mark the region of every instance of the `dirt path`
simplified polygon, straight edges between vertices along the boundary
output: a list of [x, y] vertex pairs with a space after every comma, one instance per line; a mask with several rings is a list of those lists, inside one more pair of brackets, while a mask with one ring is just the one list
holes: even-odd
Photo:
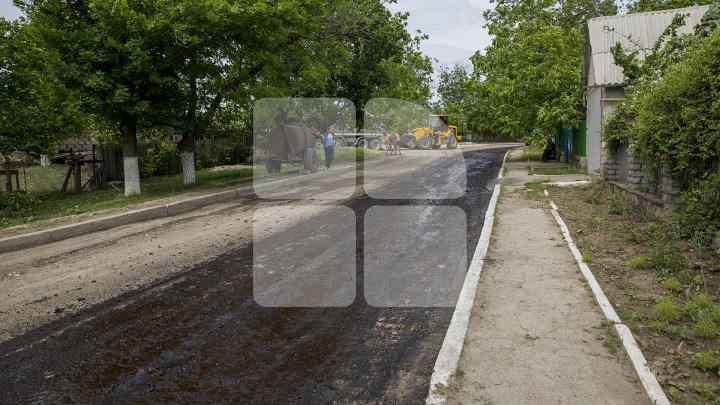
[[641, 404], [649, 401], [624, 353], [612, 354], [603, 343], [611, 337], [602, 325], [603, 317], [579, 270], [552, 216], [539, 202], [525, 199], [521, 188], [507, 187], [502, 197], [493, 238], [488, 254], [487, 266], [483, 271], [451, 397], [450, 403], [504, 404], [525, 403], [550, 404]]

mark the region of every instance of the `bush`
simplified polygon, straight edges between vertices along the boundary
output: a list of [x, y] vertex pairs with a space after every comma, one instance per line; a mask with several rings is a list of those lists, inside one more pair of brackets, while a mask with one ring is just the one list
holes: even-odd
[[624, 196], [615, 192], [611, 192], [608, 198], [609, 212], [612, 214], [617, 215], [628, 216], [631, 210], [631, 204], [629, 200]]
[[674, 275], [688, 269], [689, 266], [688, 261], [682, 254], [682, 252], [678, 245], [675, 241], [656, 240], [653, 244], [653, 247], [649, 259], [650, 267], [654, 269], [663, 277]]
[[673, 163], [673, 176], [684, 182], [686, 186], [692, 186], [693, 179], [701, 179], [708, 170], [707, 163], [717, 160], [719, 151], [717, 147], [720, 142], [720, 72], [720, 29], [708, 37], [699, 39], [687, 51], [684, 58], [668, 69], [666, 74], [656, 81], [649, 81], [637, 90], [634, 108], [635, 120], [630, 129], [630, 134], [636, 141], [636, 145], [645, 157], [654, 163], [661, 164], [668, 159]]
[[683, 193], [683, 201], [686, 207], [678, 216], [677, 220], [678, 224], [678, 230], [682, 237], [690, 237], [696, 232], [701, 232], [707, 236], [706, 244], [710, 242], [710, 237], [720, 229], [720, 172], [713, 172], [706, 175], [698, 182], [696, 187], [687, 192]]
[[669, 291], [676, 293], [679, 293], [683, 291], [683, 286], [681, 282], [675, 277], [670, 277], [661, 281], [662, 286]]
[[707, 295], [700, 293], [693, 296], [685, 306], [685, 313], [695, 322], [694, 331], [700, 336], [707, 339], [716, 338], [720, 333], [718, 326], [720, 319], [720, 307], [711, 300]]
[[144, 162], [142, 166], [141, 173], [143, 177], [149, 177], [167, 175], [171, 174], [170, 171], [170, 158], [178, 154], [176, 144], [163, 142], [158, 144], [154, 147], [147, 150], [144, 158]]
[[659, 321], [666, 322], [670, 322], [676, 320], [680, 314], [680, 311], [678, 307], [671, 299], [667, 298], [660, 298], [654, 307], [656, 317]]
[[709, 351], [707, 352], [701, 352], [697, 353], [692, 356], [691, 361], [692, 366], [700, 370], [708, 372], [717, 372], [720, 368], [720, 351]]
[[17, 191], [10, 193], [0, 193], [0, 221], [5, 222], [11, 219], [26, 218], [34, 215], [34, 209], [40, 201], [32, 195], [22, 191]]
[[643, 256], [635, 256], [631, 258], [631, 267], [634, 269], [642, 269], [646, 267], [647, 265], [647, 259]]

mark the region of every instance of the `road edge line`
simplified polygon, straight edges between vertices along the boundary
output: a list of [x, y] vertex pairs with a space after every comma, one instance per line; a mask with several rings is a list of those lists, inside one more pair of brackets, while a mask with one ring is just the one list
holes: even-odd
[[[670, 405], [670, 401], [665, 394], [655, 375], [647, 365], [647, 361], [628, 327], [622, 322], [585, 261], [570, 234], [569, 229], [559, 213], [556, 204], [551, 200], [551, 212], [560, 227], [564, 237], [580, 269], [589, 285], [607, 320], [612, 321], [625, 350], [650, 400], [657, 405]], [[549, 196], [546, 189], [545, 194]]]
[[[486, 211], [484, 225], [474, 255], [472, 259], [456, 306], [449, 326], [436, 360], [431, 377], [428, 395], [425, 401], [426, 405], [441, 405], [447, 402], [447, 397], [445, 391], [449, 386], [451, 378], [457, 368], [462, 351], [478, 286], [479, 280], [487, 253], [494, 225], [495, 215], [502, 185], [496, 183], [490, 202]], [[507, 158], [513, 148], [504, 155], [503, 163], [497, 178], [502, 179]]]

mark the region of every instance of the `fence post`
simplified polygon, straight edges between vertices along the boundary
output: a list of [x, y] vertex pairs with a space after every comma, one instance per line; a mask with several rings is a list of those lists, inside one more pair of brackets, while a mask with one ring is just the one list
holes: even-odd
[[75, 191], [79, 193], [82, 189], [81, 167], [81, 163], [79, 159], [73, 159], [74, 168], [75, 186]]
[[10, 160], [9, 156], [6, 156], [4, 160], [5, 165], [6, 183], [5, 188], [6, 186], [6, 192], [11, 194], [12, 190], [12, 179], [10, 170]]

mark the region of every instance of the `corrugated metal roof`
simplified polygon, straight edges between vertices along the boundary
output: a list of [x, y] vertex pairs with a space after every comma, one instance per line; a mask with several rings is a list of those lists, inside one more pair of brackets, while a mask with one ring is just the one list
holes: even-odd
[[678, 9], [592, 18], [588, 22], [588, 42], [585, 46], [590, 46], [591, 62], [585, 66], [590, 72], [585, 72], [588, 86], [601, 85], [615, 85], [624, 83], [624, 76], [621, 68], [616, 65], [610, 49], [618, 42], [627, 50], [639, 50], [640, 57], [644, 57], [645, 53], [653, 48], [658, 39], [671, 23], [676, 14], [690, 14], [685, 20], [685, 25], [678, 30], [679, 34], [692, 33], [696, 25], [700, 23], [702, 17], [710, 7], [706, 5]]

